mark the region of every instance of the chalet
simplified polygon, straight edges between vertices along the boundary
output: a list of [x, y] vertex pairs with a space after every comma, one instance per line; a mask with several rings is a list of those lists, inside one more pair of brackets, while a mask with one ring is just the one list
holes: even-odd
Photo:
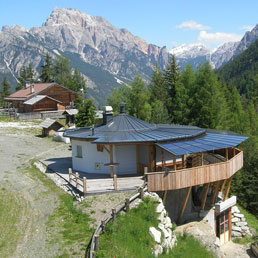
[[4, 99], [10, 103], [13, 108], [17, 109], [17, 113], [39, 112], [44, 111], [52, 111], [65, 110], [68, 105], [76, 99], [77, 93], [74, 92], [66, 88], [55, 83], [37, 83], [33, 84], [27, 84], [25, 88], [17, 91], [12, 94]]
[[107, 174], [113, 177], [114, 173], [118, 176], [143, 175], [145, 168], [149, 168], [146, 174], [148, 190], [157, 192], [161, 195], [172, 220], [181, 223], [190, 219], [197, 214], [212, 212], [209, 216], [210, 223], [223, 244], [231, 238], [231, 207], [236, 203], [236, 197], [228, 198], [231, 182], [234, 174], [243, 167], [243, 152], [236, 147], [248, 138], [231, 132], [225, 131], [203, 129], [198, 127], [166, 124], [151, 124], [126, 114], [124, 105], [122, 104], [120, 114], [110, 119], [104, 124], [97, 127], [72, 129], [65, 132], [65, 136], [70, 137], [72, 144], [72, 152], [73, 170], [88, 173]]

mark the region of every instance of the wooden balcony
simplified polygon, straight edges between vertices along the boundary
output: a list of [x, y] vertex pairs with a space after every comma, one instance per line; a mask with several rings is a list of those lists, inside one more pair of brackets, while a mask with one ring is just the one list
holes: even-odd
[[158, 172], [151, 172], [147, 173], [148, 187], [148, 191], [159, 191], [174, 190], [198, 185], [205, 184], [227, 179], [234, 175], [235, 173], [243, 167], [243, 152], [238, 149], [234, 149], [234, 154], [229, 160], [222, 162], [206, 165], [188, 168], [165, 172], [166, 171]]

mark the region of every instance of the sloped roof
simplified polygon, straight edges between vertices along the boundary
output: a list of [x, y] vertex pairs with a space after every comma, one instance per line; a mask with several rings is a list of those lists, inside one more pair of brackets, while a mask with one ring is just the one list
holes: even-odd
[[47, 98], [59, 103], [63, 103], [62, 102], [46, 95], [37, 95], [35, 96], [34, 96], [31, 98], [25, 101], [24, 104], [29, 105], [33, 105], [45, 98]]
[[45, 120], [41, 123], [40, 123], [39, 127], [40, 126], [44, 128], [48, 128], [54, 124], [55, 123], [59, 124], [61, 129], [62, 126], [63, 128], [63, 125], [56, 121], [52, 119], [48, 118]]
[[63, 116], [65, 114], [72, 115], [76, 115], [78, 113], [78, 109], [67, 109], [63, 112]]
[[[53, 85], [57, 85], [54, 83], [39, 83], [35, 84], [30, 84], [32, 85], [26, 88], [24, 88], [13, 93], [9, 96], [4, 99], [6, 100], [25, 100], [30, 97], [36, 95], [42, 91]], [[34, 91], [35, 92], [31, 93], [31, 86], [33, 86], [34, 87]]]
[[205, 130], [197, 127], [191, 126], [168, 125], [166, 124], [161, 125], [155, 124], [151, 124], [137, 118], [128, 115], [124, 113], [122, 113], [116, 116], [105, 125], [94, 128], [94, 136], [91, 128], [83, 128], [67, 130], [65, 133], [65, 136], [73, 138], [93, 140], [93, 143], [100, 143], [104, 144], [117, 143], [123, 143], [148, 142], [159, 142], [163, 141], [183, 139], [188, 138], [195, 137], [205, 133]]

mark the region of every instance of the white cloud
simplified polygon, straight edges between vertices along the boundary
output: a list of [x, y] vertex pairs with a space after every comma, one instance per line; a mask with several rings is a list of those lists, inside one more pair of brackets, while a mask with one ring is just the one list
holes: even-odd
[[203, 30], [199, 33], [198, 37], [198, 41], [204, 43], [222, 44], [223, 44], [227, 42], [233, 42], [241, 40], [241, 39], [243, 35], [219, 32], [213, 33], [209, 33]]
[[211, 28], [211, 27], [200, 24], [195, 21], [185, 21], [180, 24], [174, 27], [178, 29], [194, 30], [210, 30]]
[[254, 27], [255, 26], [244, 25], [240, 27], [239, 28], [239, 29], [247, 31], [251, 31]]

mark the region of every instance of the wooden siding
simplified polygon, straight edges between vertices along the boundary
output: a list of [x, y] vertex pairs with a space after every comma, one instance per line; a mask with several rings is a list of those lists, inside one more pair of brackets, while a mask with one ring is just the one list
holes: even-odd
[[202, 166], [184, 169], [175, 171], [163, 172], [151, 172], [147, 174], [148, 182], [148, 191], [157, 191], [174, 190], [188, 187], [203, 184], [214, 182], [221, 180], [227, 179], [234, 175], [238, 170], [242, 168], [243, 164], [243, 151], [238, 151], [239, 153], [228, 161], [219, 163]]

